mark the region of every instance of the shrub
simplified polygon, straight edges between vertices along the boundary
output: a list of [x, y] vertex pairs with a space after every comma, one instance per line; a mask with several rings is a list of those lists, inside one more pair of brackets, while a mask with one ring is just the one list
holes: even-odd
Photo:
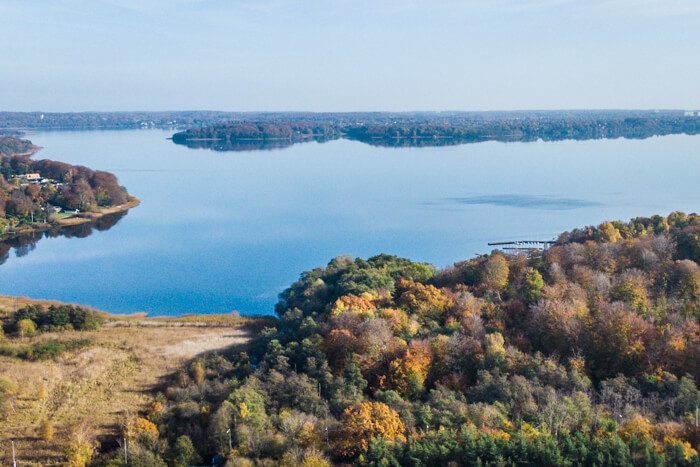
[[41, 423], [39, 430], [39, 436], [42, 440], [47, 441], [52, 441], [54, 434], [54, 428], [52, 422], [46, 419]]

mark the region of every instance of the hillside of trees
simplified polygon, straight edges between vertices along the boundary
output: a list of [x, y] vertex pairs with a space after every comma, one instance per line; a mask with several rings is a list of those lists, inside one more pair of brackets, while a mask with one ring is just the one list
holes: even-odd
[[[52, 211], [52, 206], [73, 210], [77, 209], [83, 212], [91, 212], [99, 208], [124, 204], [128, 196], [125, 189], [119, 185], [117, 179], [113, 174], [102, 171], [94, 171], [88, 168], [50, 160], [35, 160], [22, 156], [1, 156], [0, 161], [0, 234], [19, 227], [36, 223], [53, 223], [56, 219]], [[24, 175], [38, 173], [41, 177], [51, 181], [46, 183], [23, 183], [20, 177]]]
[[40, 149], [29, 141], [12, 136], [4, 136], [0, 134], [0, 155], [6, 155], [25, 154], [35, 152]]
[[[308, 271], [280, 295], [277, 324], [260, 332], [247, 349], [202, 357], [178, 372], [145, 412], [124, 427], [130, 465], [174, 465], [211, 464], [212, 460], [234, 466], [263, 465], [325, 466], [333, 464], [368, 466], [487, 465], [700, 466], [700, 431], [696, 418], [700, 353], [700, 216], [677, 212], [666, 217], [636, 218], [627, 223], [611, 222], [566, 233], [547, 251], [512, 256], [499, 251], [443, 269], [385, 254], [366, 259], [339, 256], [323, 267]], [[124, 465], [122, 448], [99, 461], [110, 466]]]
[[415, 147], [452, 145], [487, 141], [526, 142], [539, 140], [552, 141], [571, 139], [578, 140], [612, 138], [646, 138], [659, 135], [700, 133], [700, 117], [684, 115], [680, 112], [647, 112], [582, 111], [577, 112], [429, 113], [386, 114], [316, 114], [313, 119], [305, 113], [295, 118], [270, 117], [259, 120], [247, 120], [194, 128], [174, 134], [172, 138], [175, 143], [194, 148], [208, 148], [218, 150], [251, 150], [250, 141], [264, 142], [258, 146], [263, 149], [272, 148], [272, 141], [284, 140], [288, 146], [294, 143], [314, 140], [320, 142], [344, 138], [379, 146], [398, 147]]

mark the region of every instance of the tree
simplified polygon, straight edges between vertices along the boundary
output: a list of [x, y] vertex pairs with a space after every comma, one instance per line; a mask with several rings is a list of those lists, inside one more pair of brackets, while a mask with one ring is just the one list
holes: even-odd
[[544, 286], [544, 282], [540, 273], [535, 268], [528, 268], [526, 271], [523, 282], [521, 286], [520, 292], [526, 303], [531, 303], [535, 302], [540, 298], [541, 292]]
[[489, 366], [498, 366], [503, 363], [506, 353], [504, 346], [504, 338], [500, 333], [496, 332], [496, 333], [487, 334], [484, 338], [485, 357], [486, 361]]
[[700, 266], [693, 261], [689, 260], [682, 260], [675, 263], [676, 289], [678, 295], [688, 300], [695, 301], [700, 301]]
[[198, 456], [191, 440], [187, 435], [181, 435], [176, 441], [172, 449], [172, 459], [174, 467], [185, 467], [191, 465], [196, 460]]
[[42, 440], [47, 441], [52, 441], [54, 434], [54, 430], [53, 425], [51, 421], [46, 419], [41, 422], [39, 432], [39, 436]]
[[396, 391], [405, 396], [415, 395], [421, 391], [431, 365], [433, 357], [432, 351], [429, 342], [425, 340], [413, 340], [400, 358], [391, 361], [389, 365], [389, 383]]
[[85, 424], [80, 424], [73, 427], [71, 431], [67, 442], [64, 448], [64, 453], [67, 459], [69, 467], [85, 467], [91, 463], [97, 444], [94, 438], [94, 434], [91, 428]]
[[506, 258], [501, 254], [495, 254], [484, 263], [481, 276], [481, 282], [491, 288], [498, 290], [502, 290], [508, 283], [509, 268]]
[[648, 305], [648, 299], [646, 287], [646, 280], [643, 272], [636, 270], [629, 270], [619, 275], [614, 282], [611, 292], [610, 297], [612, 301], [621, 301], [626, 303], [632, 308], [641, 313], [647, 311]]
[[581, 337], [584, 333], [586, 322], [589, 316], [589, 311], [585, 303], [578, 300], [554, 299], [543, 298], [533, 306], [527, 322], [530, 333], [531, 341], [535, 347], [549, 353], [557, 352], [561, 355], [568, 355], [576, 352], [581, 343]]
[[342, 427], [336, 447], [338, 454], [347, 458], [351, 458], [360, 453], [367, 450], [372, 440], [381, 437], [389, 441], [404, 440], [404, 426], [397, 412], [380, 402], [364, 402], [345, 410], [343, 414]]
[[604, 304], [593, 323], [591, 331], [588, 335], [587, 355], [590, 356], [591, 365], [597, 377], [614, 376], [620, 373], [627, 375], [634, 375], [643, 373], [647, 362], [646, 350], [653, 336], [654, 327], [622, 303]]
[[600, 242], [607, 243], [613, 243], [617, 241], [622, 239], [620, 233], [616, 227], [610, 222], [605, 222], [598, 227], [596, 234], [596, 240]]
[[17, 324], [17, 328], [19, 335], [23, 340], [25, 336], [32, 337], [36, 332], [36, 325], [32, 320], [28, 319], [21, 319]]
[[205, 375], [205, 371], [201, 363], [199, 361], [192, 363], [191, 370], [191, 376], [193, 381], [196, 385], [200, 385], [204, 381]]
[[377, 307], [371, 302], [369, 294], [364, 294], [360, 297], [356, 296], [342, 296], [335, 301], [331, 310], [331, 315], [336, 315], [348, 311], [356, 313], [361, 316], [370, 318], [373, 317]]

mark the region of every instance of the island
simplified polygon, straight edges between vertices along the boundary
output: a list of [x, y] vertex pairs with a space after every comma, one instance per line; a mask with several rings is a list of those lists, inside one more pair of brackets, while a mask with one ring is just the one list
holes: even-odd
[[309, 141], [324, 142], [343, 138], [377, 146], [394, 147], [419, 147], [453, 145], [490, 141], [517, 142], [629, 138], [641, 139], [659, 135], [682, 134], [700, 134], [700, 116], [693, 112], [667, 111], [532, 111], [528, 112], [444, 112], [422, 113], [370, 113], [320, 114], [305, 113], [289, 115], [252, 115], [240, 120], [191, 128], [172, 135], [172, 142], [194, 148], [207, 148], [222, 151], [238, 151], [258, 149], [274, 149]]
[[[444, 269], [384, 253], [366, 259], [341, 256], [305, 273], [281, 294], [274, 316], [240, 318], [236, 314], [163, 318], [109, 316], [78, 306], [18, 299], [0, 299], [0, 318], [4, 337], [0, 341], [0, 445], [13, 439], [21, 465], [184, 466], [188, 465], [411, 466], [442, 465], [540, 465], [699, 466], [700, 430], [698, 423], [700, 360], [700, 215], [675, 212], [667, 216], [644, 217], [580, 228], [531, 250], [499, 251], [455, 263]], [[0, 450], [0, 463], [10, 465], [8, 449]]]
[[71, 226], [93, 222], [103, 217], [126, 211], [139, 204], [139, 200], [127, 193], [125, 188], [119, 185], [116, 177], [110, 173], [50, 160], [35, 160], [25, 156], [40, 149], [29, 142], [12, 137], [1, 137], [0, 148], [12, 148], [20, 153], [1, 154], [0, 159], [0, 241], [33, 233], [47, 231], [58, 226]]

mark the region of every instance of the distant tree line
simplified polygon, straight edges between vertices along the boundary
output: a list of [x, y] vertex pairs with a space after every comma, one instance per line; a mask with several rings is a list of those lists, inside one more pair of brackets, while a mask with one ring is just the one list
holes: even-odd
[[642, 118], [646, 119], [687, 118], [681, 110], [660, 111], [640, 110], [561, 110], [557, 111], [491, 111], [469, 112], [460, 111], [424, 112], [233, 112], [211, 111], [95, 112], [58, 113], [52, 112], [0, 112], [0, 131], [6, 134], [24, 129], [114, 129], [163, 128], [186, 128], [208, 126], [226, 123], [281, 123], [296, 124], [301, 121], [334, 126], [407, 124], [445, 126], [468, 126], [478, 122], [526, 119], [553, 120], [604, 119]]

